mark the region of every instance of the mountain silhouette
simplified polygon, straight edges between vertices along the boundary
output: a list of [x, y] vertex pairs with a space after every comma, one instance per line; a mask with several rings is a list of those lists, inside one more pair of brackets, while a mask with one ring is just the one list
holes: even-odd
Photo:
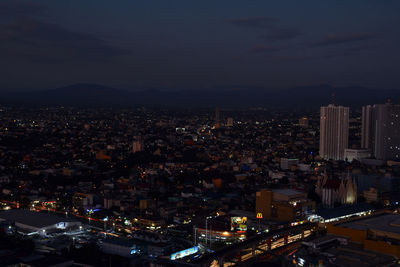
[[334, 104], [357, 107], [367, 104], [384, 103], [390, 97], [395, 104], [400, 98], [400, 90], [372, 89], [361, 87], [348, 87], [334, 88], [335, 96], [332, 100], [333, 86], [323, 85], [282, 89], [246, 88], [235, 89], [221, 88], [202, 90], [153, 90], [131, 91], [93, 84], [75, 84], [55, 89], [5, 93], [0, 94], [0, 103], [13, 105], [66, 105], [89, 106], [168, 106], [195, 107], [250, 107], [299, 108], [309, 107], [314, 108], [331, 103], [333, 99]]

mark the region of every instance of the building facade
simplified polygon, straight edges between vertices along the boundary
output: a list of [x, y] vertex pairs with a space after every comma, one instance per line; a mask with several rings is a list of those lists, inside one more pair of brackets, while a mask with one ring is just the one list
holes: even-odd
[[315, 192], [321, 197], [322, 203], [324, 207], [333, 208], [335, 203], [338, 203], [346, 205], [352, 204], [356, 203], [357, 199], [357, 185], [356, 180], [351, 178], [348, 172], [346, 179], [329, 179], [327, 174], [325, 171], [324, 175], [319, 177], [317, 182]]
[[372, 120], [372, 107], [371, 105], [367, 105], [362, 107], [362, 123], [361, 142], [361, 148], [367, 149], [371, 149], [372, 138], [371, 134], [372, 134], [371, 130], [372, 124], [371, 126]]
[[400, 160], [400, 105], [393, 105], [389, 103], [384, 104], [377, 104], [373, 106], [365, 106], [362, 110], [362, 139], [361, 143], [362, 147], [371, 149], [375, 158], [382, 160]]
[[319, 153], [321, 157], [325, 159], [344, 160], [344, 151], [348, 146], [349, 122], [349, 107], [337, 106], [331, 104], [325, 107], [321, 107], [320, 112], [320, 149]]
[[309, 126], [309, 122], [307, 117], [303, 117], [299, 119], [299, 126], [304, 127], [302, 128], [307, 128]]
[[256, 214], [262, 214], [262, 219], [268, 219], [286, 222], [293, 222], [297, 221], [302, 220], [315, 211], [315, 203], [307, 198], [307, 194], [299, 191], [288, 189], [278, 189], [272, 190], [264, 189], [256, 193]]
[[346, 161], [351, 162], [354, 160], [360, 161], [365, 158], [370, 158], [371, 154], [370, 150], [368, 149], [351, 149], [347, 148], [346, 150], [345, 148], [345, 157]]
[[380, 212], [366, 217], [358, 217], [354, 219], [342, 222], [327, 224], [327, 232], [331, 234], [349, 237], [352, 241], [362, 245], [364, 249], [383, 253], [400, 257], [400, 232], [397, 223], [400, 219], [400, 215], [392, 213], [384, 213]]

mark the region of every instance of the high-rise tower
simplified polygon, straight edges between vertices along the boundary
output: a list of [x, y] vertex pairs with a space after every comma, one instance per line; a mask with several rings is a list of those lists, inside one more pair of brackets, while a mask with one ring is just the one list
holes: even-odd
[[220, 111], [219, 107], [216, 107], [215, 114], [215, 128], [219, 128], [220, 126]]
[[344, 160], [344, 149], [348, 147], [349, 119], [349, 107], [337, 106], [331, 104], [325, 107], [321, 107], [320, 112], [320, 156], [325, 159]]
[[377, 104], [372, 107], [368, 106], [363, 107], [362, 120], [363, 125], [362, 128], [362, 141], [361, 145], [365, 148], [371, 149], [375, 158], [383, 160], [400, 160], [400, 105], [393, 105], [389, 103], [384, 104]]
[[373, 110], [372, 106], [368, 105], [362, 107], [362, 123], [361, 142], [361, 148], [370, 149], [371, 149], [372, 135], [372, 110]]

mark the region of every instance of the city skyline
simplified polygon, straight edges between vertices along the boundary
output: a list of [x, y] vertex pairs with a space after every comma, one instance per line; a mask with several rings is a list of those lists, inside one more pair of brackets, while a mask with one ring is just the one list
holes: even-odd
[[64, 1], [44, 0], [0, 0], [0, 266], [180, 267], [281, 266], [400, 266], [400, 83], [399, 51], [400, 0], [309, 1], [221, 0], [216, 1], [160, 0], [135, 1], [79, 0]]

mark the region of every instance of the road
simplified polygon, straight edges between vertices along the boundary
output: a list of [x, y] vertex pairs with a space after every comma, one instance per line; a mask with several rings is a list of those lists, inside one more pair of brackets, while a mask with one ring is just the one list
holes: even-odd
[[[263, 251], [268, 251], [268, 244], [267, 242], [262, 244], [257, 247], [259, 249], [256, 249], [254, 254], [253, 256], [252, 249], [243, 250], [245, 251], [245, 253], [241, 255], [241, 262], [244, 262], [253, 259], [253, 258], [266, 253]], [[297, 235], [288, 236], [288, 239], [286, 244], [284, 238], [284, 237], [278, 239], [272, 242], [271, 243], [271, 250], [275, 250], [288, 244], [289, 244], [293, 243], [302, 239], [302, 234], [295, 234]], [[312, 232], [309, 230], [305, 230], [304, 233], [304, 238], [310, 236]], [[228, 262], [227, 262], [223, 265], [227, 267], [236, 265], [236, 263]]]

